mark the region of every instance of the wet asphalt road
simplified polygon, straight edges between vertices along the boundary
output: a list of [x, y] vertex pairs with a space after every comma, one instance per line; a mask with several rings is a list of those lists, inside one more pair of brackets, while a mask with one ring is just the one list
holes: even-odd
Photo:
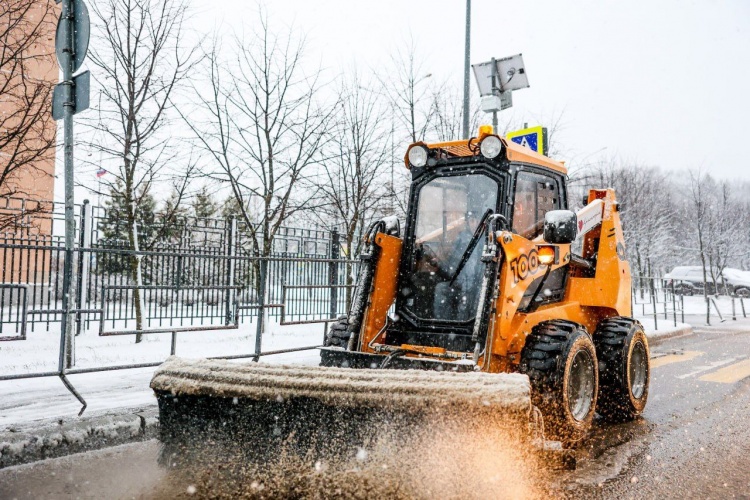
[[[726, 323], [709, 328], [695, 327], [696, 334], [667, 340], [652, 346], [652, 378], [649, 402], [643, 420], [621, 425], [597, 425], [589, 442], [579, 452], [579, 466], [575, 471], [549, 474], [541, 479], [543, 496], [581, 498], [750, 498], [750, 320]], [[158, 443], [151, 441], [0, 470], [0, 498], [126, 498], [149, 497], [165, 474], [156, 464]]]
[[[591, 458], [581, 460], [575, 472], [563, 475], [559, 489], [560, 493], [578, 497], [617, 498], [750, 498], [750, 320], [731, 321], [708, 328], [697, 326], [693, 335], [667, 340], [651, 347], [652, 375], [649, 402], [642, 420], [628, 424], [596, 428], [589, 453]], [[701, 324], [696, 317], [693, 325]]]

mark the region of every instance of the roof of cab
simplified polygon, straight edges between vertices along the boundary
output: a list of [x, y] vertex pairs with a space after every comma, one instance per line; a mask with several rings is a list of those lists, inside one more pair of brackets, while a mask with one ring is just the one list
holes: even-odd
[[[503, 143], [505, 148], [507, 159], [511, 161], [528, 163], [551, 169], [557, 172], [567, 175], [567, 168], [563, 163], [537, 153], [528, 148], [501, 137]], [[469, 141], [465, 140], [455, 141], [425, 144], [430, 149], [440, 149], [450, 156], [463, 157], [475, 156], [475, 153], [468, 147]], [[404, 157], [407, 168], [409, 168], [408, 157]]]

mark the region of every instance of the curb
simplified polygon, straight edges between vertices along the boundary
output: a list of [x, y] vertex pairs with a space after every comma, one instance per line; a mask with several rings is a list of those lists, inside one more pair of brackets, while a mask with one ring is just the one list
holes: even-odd
[[86, 417], [49, 420], [10, 426], [0, 431], [0, 469], [7, 467], [109, 447], [117, 445], [156, 438], [158, 433], [158, 410], [155, 406], [129, 409], [114, 415], [94, 415]]
[[662, 334], [657, 331], [647, 336], [650, 345], [656, 345], [663, 341], [676, 337], [681, 336], [693, 334], [694, 330], [692, 326], [685, 327], [670, 331]]

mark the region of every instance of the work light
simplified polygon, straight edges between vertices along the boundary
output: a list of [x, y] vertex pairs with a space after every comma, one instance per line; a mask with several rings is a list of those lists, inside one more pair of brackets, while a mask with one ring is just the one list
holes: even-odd
[[499, 137], [495, 135], [490, 135], [485, 137], [480, 144], [480, 150], [482, 154], [485, 158], [492, 159], [496, 158], [501, 153], [503, 145]]
[[410, 164], [415, 167], [422, 167], [426, 165], [428, 157], [428, 151], [426, 147], [419, 145], [414, 145], [408, 152], [408, 159]]

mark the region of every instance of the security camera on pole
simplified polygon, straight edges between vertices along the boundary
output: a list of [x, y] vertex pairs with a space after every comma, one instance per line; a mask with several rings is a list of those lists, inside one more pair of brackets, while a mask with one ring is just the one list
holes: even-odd
[[491, 61], [472, 65], [481, 98], [481, 109], [485, 112], [491, 112], [493, 116], [493, 129], [497, 131], [497, 112], [512, 107], [512, 91], [529, 87], [528, 79], [523, 62], [522, 54], [499, 59], [492, 58]]
[[55, 86], [53, 94], [52, 115], [55, 120], [63, 119], [64, 145], [65, 228], [65, 254], [63, 274], [63, 310], [60, 345], [59, 370], [61, 379], [68, 385], [63, 372], [74, 364], [73, 355], [73, 315], [72, 308], [75, 303], [74, 270], [75, 221], [74, 216], [74, 196], [73, 115], [88, 108], [89, 104], [90, 75], [88, 71], [73, 75], [80, 67], [86, 55], [89, 41], [90, 25], [88, 10], [82, 0], [55, 0], [58, 4], [62, 2], [62, 10], [57, 26], [55, 44], [57, 59], [62, 71], [62, 81]]

